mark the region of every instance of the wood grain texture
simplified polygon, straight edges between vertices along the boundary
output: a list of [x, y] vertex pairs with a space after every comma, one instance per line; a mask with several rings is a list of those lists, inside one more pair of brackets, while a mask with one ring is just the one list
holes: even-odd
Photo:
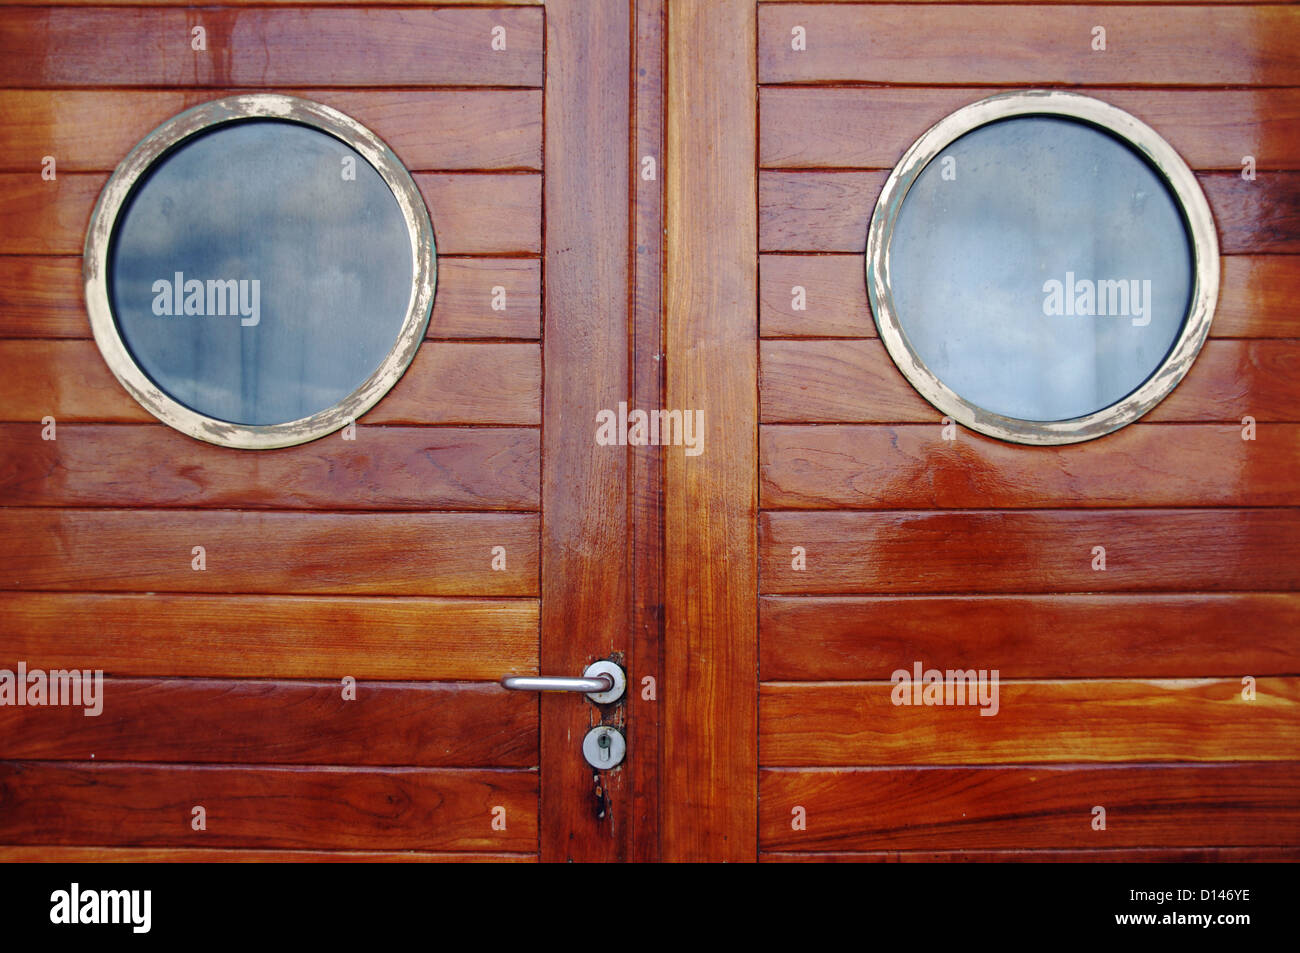
[[[5, 589], [71, 591], [85, 590], [169, 592], [454, 595], [537, 595], [539, 518], [534, 514], [410, 513], [301, 513], [232, 511], [9, 509], [0, 510], [0, 586]], [[492, 571], [493, 546], [506, 547], [507, 569]], [[205, 548], [206, 570], [197, 572], [191, 566], [193, 546]]]
[[[437, 339], [536, 339], [540, 338], [541, 270], [539, 259], [463, 258], [439, 256], [436, 292], [427, 337]], [[39, 338], [91, 338], [91, 332], [83, 298], [82, 258], [78, 257], [0, 256], [0, 337]], [[493, 310], [494, 289], [500, 286], [505, 292], [505, 310]]]
[[353, 700], [344, 700], [340, 679], [310, 682], [108, 678], [103, 681], [99, 715], [87, 715], [83, 707], [0, 707], [0, 759], [203, 763], [385, 765], [436, 767], [528, 767], [537, 765], [537, 698], [507, 691], [494, 684], [357, 682]]
[[[760, 256], [760, 292], [761, 330], [764, 338], [793, 337], [877, 337], [877, 333], [866, 292], [864, 256], [853, 254], [829, 254], [807, 255], [769, 254]], [[1300, 337], [1300, 314], [1292, 303], [1300, 297], [1300, 258], [1290, 255], [1236, 255], [1221, 257], [1220, 293], [1209, 335], [1215, 338], [1250, 337]], [[803, 287], [803, 310], [794, 310], [795, 286]]]
[[[446, 8], [415, 10], [347, 8], [313, 10], [292, 8], [174, 10], [142, 7], [82, 8], [49, 7], [0, 9], [0, 86], [68, 87], [93, 85], [199, 87], [387, 86], [541, 86], [543, 65], [542, 16], [541, 10]], [[207, 30], [207, 50], [199, 53], [191, 49], [191, 29], [198, 24]], [[498, 24], [507, 28], [507, 50], [491, 50], [491, 29]]]
[[1293, 424], [1259, 424], [1253, 440], [1243, 440], [1241, 424], [1132, 425], [1095, 442], [1052, 447], [1031, 447], [998, 441], [975, 433], [962, 433], [958, 440], [945, 440], [941, 424], [876, 426], [868, 425], [768, 425], [760, 430], [761, 506], [791, 509], [872, 508], [958, 509], [966, 508], [1196, 506], [1290, 506], [1300, 499], [1300, 426]]
[[[469, 343], [425, 342], [393, 390], [357, 422], [359, 436], [369, 424], [491, 424], [534, 426], [541, 422], [541, 351], [535, 343]], [[60, 422], [151, 422], [155, 419], [127, 393], [109, 370], [93, 340], [0, 340], [0, 364], [12, 370], [0, 383], [0, 420], [37, 422], [48, 414]]]
[[[839, 683], [764, 683], [760, 692], [761, 763], [765, 766], [800, 766], [1113, 762], [1288, 761], [1300, 751], [1300, 678], [1257, 678], [1256, 698], [1244, 701], [1241, 677], [1219, 679], [1133, 680], [999, 681], [995, 708], [977, 705], [967, 696], [965, 705], [894, 705], [891, 681]], [[924, 668], [949, 669], [944, 656], [921, 660]], [[989, 656], [979, 670], [998, 669], [999, 659]], [[900, 660], [899, 669], [911, 672], [913, 660]]]
[[[534, 255], [540, 252], [541, 216], [541, 175], [530, 173], [415, 173], [413, 177], [430, 212], [439, 255]], [[0, 173], [0, 254], [81, 255], [93, 207], [108, 176], [102, 173], [63, 173], [54, 181], [43, 181], [37, 172]]]
[[516, 853], [352, 850], [340, 851], [220, 849], [210, 848], [152, 848], [49, 846], [32, 847], [0, 845], [0, 863], [122, 863], [126, 864], [187, 863], [513, 863], [536, 863], [536, 854]]
[[[1189, 86], [1246, 85], [1300, 85], [1300, 65], [1292, 53], [1300, 44], [1300, 16], [1290, 7], [1185, 7], [1174, 16], [1159, 8], [1112, 6], [944, 5], [880, 4], [849, 6], [831, 4], [765, 5], [759, 7], [758, 76], [761, 83], [808, 83], [838, 81], [896, 84], [944, 82], [952, 84], [1032, 83], [1038, 85], [1101, 84]], [[807, 50], [792, 51], [791, 30], [796, 23], [807, 30]], [[1092, 51], [1092, 28], [1099, 23], [1107, 29], [1107, 50]]]
[[[760, 379], [763, 423], [893, 423], [938, 422], [942, 414], [912, 389], [878, 340], [775, 340], [761, 343]], [[1300, 342], [1276, 340], [1208, 340], [1182, 382], [1142, 419], [1148, 422], [1240, 422], [1247, 414], [1262, 422], [1296, 422], [1300, 414]]]
[[[661, 860], [660, 794], [665, 770], [661, 762], [662, 704], [657, 692], [648, 698], [644, 689], [646, 675], [660, 686], [664, 669], [664, 536], [663, 457], [659, 446], [629, 446], [628, 475], [630, 489], [629, 542], [632, 587], [629, 667], [638, 674], [628, 698], [629, 721], [634, 731], [629, 757], [631, 818], [627, 859], [633, 862], [653, 862]], [[634, 175], [633, 240], [631, 407], [664, 407], [663, 313], [664, 195], [661, 187], [665, 116], [664, 63], [667, 0], [636, 0], [633, 9], [635, 37], [632, 118], [635, 157], [653, 156], [657, 172], [653, 180]]]
[[[764, 770], [761, 775], [761, 838], [765, 850], [987, 849], [1177, 847], [1273, 847], [1300, 844], [1300, 766], [1293, 762], [1247, 764], [892, 768], [848, 770]], [[791, 830], [792, 806], [803, 805], [809, 818], [806, 831]], [[1106, 807], [1106, 831], [1092, 830], [1093, 806]]]
[[757, 276], [755, 215], [756, 90], [754, 84], [755, 6], [745, 0], [685, 0], [668, 11], [665, 179], [667, 244], [665, 263], [666, 407], [704, 412], [705, 453], [692, 459], [674, 449], [665, 454], [665, 665], [661, 691], [665, 717], [662, 851], [666, 860], [752, 861], [756, 857], [757, 655], [755, 514], [757, 505], [756, 427]]
[[1187, 863], [1300, 862], [1300, 847], [1209, 847], [1203, 848], [1057, 849], [1053, 850], [887, 851], [827, 852], [760, 852], [759, 862], [780, 863], [1124, 863]]
[[[549, 674], [580, 674], [593, 659], [621, 656], [629, 650], [628, 508], [629, 496], [627, 449], [595, 443], [595, 421], [600, 410], [616, 408], [628, 395], [629, 314], [631, 6], [627, 2], [592, 4], [579, 0], [560, 0], [547, 7], [548, 84], [546, 90], [546, 290], [543, 343], [546, 369], [543, 430], [542, 617], [542, 669]], [[546, 861], [614, 861], [628, 855], [631, 787], [626, 770], [595, 773], [577, 749], [591, 724], [625, 724], [626, 704], [601, 710], [580, 696], [549, 694], [541, 697], [541, 792], [542, 858]]]
[[[355, 90], [307, 89], [293, 94], [338, 109], [364, 125], [388, 144], [409, 171], [462, 170], [541, 169], [541, 92], [537, 90]], [[142, 138], [170, 118], [201, 103], [252, 90], [0, 89], [0, 112], [8, 120], [0, 130], [0, 172], [39, 172], [45, 155], [54, 155], [59, 172], [110, 172]]]
[[[268, 767], [19, 762], [0, 762], [0, 842], [17, 845], [169, 847], [326, 848], [374, 850], [475, 850], [525, 852], [537, 849], [537, 773], [525, 770], [388, 768]], [[191, 830], [192, 809], [197, 804], [207, 809], [207, 830]], [[506, 830], [492, 830], [492, 809], [505, 807]]]
[[539, 609], [537, 599], [491, 599], [396, 597], [216, 595], [179, 594], [0, 592], [0, 625], [10, 667], [20, 658], [44, 669], [97, 668], [115, 676], [298, 679], [350, 675], [357, 679], [492, 680], [508, 673], [537, 674]]
[[[760, 516], [760, 568], [763, 593], [885, 593], [1191, 591], [1289, 591], [1300, 587], [1300, 510], [1286, 509], [1041, 510], [1017, 511], [766, 512]], [[805, 547], [807, 569], [792, 570], [792, 547]], [[1105, 546], [1106, 571], [1093, 570], [1094, 546]]]
[[[537, 260], [518, 260], [499, 258], [459, 259], [440, 256], [438, 262], [437, 289], [427, 334], [429, 338], [451, 339], [497, 338], [539, 339], [541, 330], [541, 262]], [[493, 309], [498, 287], [505, 294], [501, 311]]]
[[203, 507], [301, 509], [408, 509], [537, 510], [540, 502], [540, 444], [536, 429], [370, 427], [359, 429], [356, 441], [333, 437], [255, 456], [191, 439], [162, 425], [62, 425], [55, 440], [42, 440], [40, 424], [0, 424], [0, 506]]
[[[1007, 90], [1003, 87], [905, 87], [883, 88], [837, 87], [766, 87], [760, 90], [760, 163], [765, 168], [835, 168], [892, 169], [912, 143], [933, 124], [963, 106]], [[1258, 169], [1300, 169], [1300, 89], [1177, 90], [1105, 88], [1088, 90], [1088, 94], [1131, 113], [1161, 134], [1194, 170], [1241, 170], [1243, 157], [1253, 155]]]
[[764, 596], [760, 601], [762, 678], [770, 681], [881, 680], [919, 660], [942, 661], [944, 669], [999, 668], [1002, 678], [1147, 678], [1290, 675], [1300, 672], [1300, 593], [1179, 594], [993, 595], [882, 597]]
[[[882, 171], [771, 171], [759, 173], [759, 249], [770, 252], [864, 252], [871, 215], [889, 173]], [[1201, 172], [1196, 175], [1209, 203], [1218, 231], [1222, 254], [1300, 253], [1300, 173], [1286, 170], [1261, 173], [1255, 181], [1244, 181], [1238, 173]]]

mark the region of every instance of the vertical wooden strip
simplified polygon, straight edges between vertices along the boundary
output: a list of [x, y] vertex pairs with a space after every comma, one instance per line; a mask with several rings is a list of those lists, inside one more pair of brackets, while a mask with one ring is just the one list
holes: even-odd
[[[632, 823], [628, 859], [641, 863], [661, 859], [659, 803], [662, 699], [657, 695], [663, 672], [663, 573], [662, 454], [657, 446], [629, 447], [631, 489], [632, 627], [629, 667], [635, 676], [629, 689], [630, 732], [629, 765], [632, 776]], [[634, 279], [632, 361], [633, 406], [644, 410], [663, 407], [662, 312], [663, 208], [662, 173], [665, 0], [636, 0], [633, 93], [634, 97], [633, 208]], [[653, 697], [646, 698], [642, 678], [653, 678]], [[645, 158], [653, 160], [653, 178], [646, 179]]]
[[704, 412], [704, 450], [699, 456], [686, 456], [681, 448], [665, 447], [666, 608], [663, 851], [667, 860], [753, 861], [756, 856], [757, 826], [757, 476], [757, 356], [756, 9], [751, 0], [685, 0], [669, 9], [668, 112], [665, 163], [667, 246], [665, 270], [667, 401], [669, 408]]
[[[595, 444], [596, 414], [602, 409], [616, 410], [628, 395], [628, 279], [631, 1], [592, 3], [581, 0], [558, 0], [547, 5], [545, 119], [544, 364], [541, 658], [543, 674], [579, 675], [590, 661], [626, 651], [628, 626], [627, 517], [627, 449]], [[541, 855], [544, 860], [616, 861], [626, 856], [626, 773], [616, 770], [597, 776], [581, 756], [581, 738], [603, 715], [614, 724], [622, 718], [622, 705], [603, 713], [581, 695], [544, 694], [541, 699]]]

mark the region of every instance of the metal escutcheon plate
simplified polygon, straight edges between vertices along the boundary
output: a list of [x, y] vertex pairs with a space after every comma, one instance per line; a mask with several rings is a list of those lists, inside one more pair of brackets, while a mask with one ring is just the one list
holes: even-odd
[[619, 765], [624, 759], [626, 752], [626, 744], [622, 733], [614, 728], [602, 725], [591, 729], [583, 739], [583, 754], [589, 764], [599, 770], [610, 769]]

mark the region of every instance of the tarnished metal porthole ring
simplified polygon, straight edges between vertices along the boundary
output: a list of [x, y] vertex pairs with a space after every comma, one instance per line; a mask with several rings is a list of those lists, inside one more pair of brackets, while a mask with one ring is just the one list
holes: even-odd
[[[160, 421], [190, 436], [218, 445], [246, 449], [269, 449], [302, 444], [334, 432], [364, 414], [388, 392], [410, 364], [425, 335], [432, 308], [436, 279], [436, 250], [432, 224], [417, 186], [397, 156], [373, 132], [339, 111], [309, 100], [277, 94], [248, 94], [203, 103], [168, 120], [143, 139], [117, 167], [99, 196], [86, 238], [83, 261], [85, 300], [95, 341], [112, 372], [135, 400]], [[159, 159], [188, 139], [220, 125], [254, 119], [278, 120], [313, 127], [340, 140], [361, 155], [380, 175], [396, 199], [410, 238], [412, 285], [400, 334], [380, 366], [348, 396], [329, 408], [297, 420], [267, 425], [236, 424], [206, 416], [176, 401], [144, 373], [128, 351], [114, 319], [108, 288], [108, 257], [118, 217], [137, 184]]]
[[[1153, 129], [1119, 108], [1088, 96], [1058, 91], [1039, 90], [999, 94], [961, 108], [927, 130], [902, 157], [890, 175], [876, 204], [867, 235], [866, 280], [875, 322], [889, 355], [911, 384], [927, 401], [962, 425], [999, 439], [1022, 444], [1056, 445], [1080, 442], [1103, 436], [1137, 420], [1169, 394], [1187, 372], [1206, 339], [1217, 300], [1219, 279], [1219, 246], [1210, 207], [1193, 173], [1174, 149]], [[896, 311], [890, 281], [890, 243], [899, 212], [911, 186], [927, 165], [962, 135], [989, 123], [1014, 116], [1059, 116], [1092, 125], [1119, 138], [1136, 150], [1167, 183], [1182, 212], [1192, 251], [1192, 286], [1189, 307], [1179, 336], [1161, 366], [1127, 397], [1091, 414], [1066, 420], [1032, 421], [995, 414], [962, 398], [929, 370], [908, 341]]]

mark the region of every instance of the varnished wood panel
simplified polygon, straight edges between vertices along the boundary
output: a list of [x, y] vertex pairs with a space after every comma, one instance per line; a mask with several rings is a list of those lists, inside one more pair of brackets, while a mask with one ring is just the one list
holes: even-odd
[[[942, 414], [919, 395], [904, 378], [878, 340], [783, 340], [762, 342], [760, 370], [763, 423], [889, 423], [938, 422]], [[1206, 343], [1181, 384], [1144, 417], [1144, 421], [1238, 422], [1248, 414], [1258, 421], [1295, 422], [1300, 418], [1300, 342], [1276, 340], [1213, 340]]]
[[[597, 445], [594, 427], [597, 413], [627, 399], [629, 332], [629, 166], [632, 21], [629, 2], [591, 4], [581, 0], [552, 0], [547, 9], [546, 170], [546, 295], [544, 305], [544, 381], [541, 653], [547, 674], [579, 674], [591, 661], [627, 651], [629, 626], [627, 453], [624, 447]], [[581, 740], [590, 726], [605, 721], [623, 724], [625, 706], [604, 713], [581, 696], [546, 694], [541, 699], [541, 857], [547, 861], [614, 861], [627, 857], [630, 789], [625, 770], [595, 773], [580, 755]], [[632, 671], [628, 687], [634, 692], [638, 676]]]
[[760, 862], [791, 863], [1113, 863], [1195, 863], [1300, 862], [1300, 847], [1258, 847], [1252, 848], [1208, 847], [1201, 848], [1057, 849], [1053, 850], [949, 851], [768, 852], [760, 853]]
[[[308, 89], [293, 94], [338, 109], [369, 128], [390, 146], [409, 171], [452, 170], [541, 169], [541, 94], [539, 90], [354, 90]], [[60, 172], [111, 172], [139, 141], [168, 119], [198, 104], [248, 90], [122, 90], [16, 90], [0, 90], [0, 113], [7, 118], [0, 130], [0, 172], [40, 172], [45, 155], [54, 155]]]
[[[760, 515], [760, 562], [764, 593], [894, 593], [1144, 591], [1289, 591], [1300, 587], [1300, 509], [1236, 510], [1110, 510], [819, 512], [771, 512]], [[807, 569], [792, 569], [792, 547], [805, 547]], [[1095, 546], [1105, 546], [1106, 570], [1093, 570]]]
[[195, 848], [152, 848], [43, 846], [39, 847], [0, 846], [0, 862], [13, 863], [278, 863], [536, 863], [536, 854], [515, 853], [351, 850], [347, 851], [261, 850]]
[[[536, 339], [540, 337], [541, 287], [541, 262], [535, 259], [438, 257], [436, 295], [426, 336], [438, 339]], [[90, 338], [91, 331], [83, 299], [82, 258], [74, 257], [0, 256], [0, 337], [65, 338]], [[499, 287], [505, 291], [504, 310], [493, 310], [494, 290]]]
[[[535, 426], [541, 421], [541, 352], [535, 343], [460, 343], [426, 342], [391, 392], [358, 421], [358, 441], [363, 440], [366, 424], [492, 424]], [[0, 420], [37, 422], [49, 414], [61, 422], [150, 422], [155, 419], [125, 391], [108, 368], [92, 340], [4, 340], [0, 342], [0, 364], [9, 370], [0, 383]], [[337, 435], [325, 440], [342, 440]]]
[[[374, 86], [540, 86], [543, 68], [542, 11], [516, 8], [495, 10], [451, 7], [419, 10], [345, 8], [333, 9], [245, 9], [75, 8], [53, 7], [45, 9], [0, 9], [0, 86], [84, 86], [89, 85], [207, 87]], [[202, 24], [207, 32], [207, 51], [191, 50], [191, 27]], [[507, 29], [507, 50], [491, 50], [491, 30], [499, 24]]]
[[[1263, 847], [1300, 843], [1300, 765], [1292, 763], [1240, 765], [952, 767], [842, 770], [764, 770], [760, 779], [762, 847], [786, 850], [985, 849], [1214, 846]], [[791, 830], [791, 809], [797, 804], [807, 811], [807, 831]], [[1093, 806], [1106, 808], [1106, 831], [1092, 830]]]
[[704, 413], [705, 452], [694, 459], [671, 447], [665, 454], [665, 667], [659, 695], [664, 706], [663, 852], [666, 860], [750, 861], [756, 857], [757, 657], [755, 510], [757, 505], [756, 427], [757, 276], [755, 214], [756, 91], [754, 84], [755, 5], [748, 0], [684, 0], [669, 9], [667, 64], [668, 115], [665, 150], [665, 297], [666, 407]]
[[300, 446], [262, 453], [251, 459], [247, 452], [213, 446], [184, 436], [162, 425], [62, 425], [55, 440], [42, 440], [40, 424], [0, 424], [0, 505], [370, 509], [488, 509], [533, 510], [539, 508], [540, 448], [536, 429], [372, 427], [359, 430], [355, 441], [334, 436]]
[[1210, 332], [1213, 337], [1300, 337], [1300, 312], [1294, 305], [1300, 298], [1300, 259], [1287, 255], [1266, 256], [1231, 256], [1222, 258], [1220, 293]]
[[[638, 175], [634, 178], [631, 338], [630, 405], [639, 408], [664, 406], [663, 256], [665, 244], [662, 178], [665, 114], [664, 65], [667, 0], [634, 0], [633, 156], [652, 156], [658, 169], [653, 181]], [[636, 682], [643, 686], [648, 675], [657, 687], [662, 681], [664, 608], [663, 459], [659, 446], [629, 446], [628, 475], [631, 492], [628, 547], [631, 561], [630, 644], [629, 666], [640, 675]], [[662, 761], [662, 704], [657, 694], [649, 698], [643, 687], [628, 694], [628, 708], [635, 741], [628, 754], [629, 800], [634, 821], [629, 827], [629, 862], [658, 862], [662, 857], [660, 838], [661, 792], [665, 770]]]
[[[181, 592], [455, 595], [537, 595], [539, 518], [533, 514], [352, 513], [219, 511], [8, 509], [0, 510], [0, 586], [7, 589]], [[492, 571], [493, 546], [506, 547], [506, 570]], [[202, 545], [206, 552], [206, 570], [192, 569], [192, 547]]]
[[[1300, 45], [1300, 18], [1294, 8], [1273, 6], [1233, 7], [1186, 6], [1173, 14], [1158, 7], [990, 5], [797, 5], [759, 5], [758, 80], [764, 83], [844, 81], [899, 84], [944, 82], [954, 84], [1031, 83], [1035, 84], [1230, 85], [1300, 85], [1300, 65], [1293, 53]], [[791, 31], [796, 24], [805, 27], [808, 47], [803, 51], [792, 50]], [[1097, 24], [1107, 29], [1107, 50], [1092, 51], [1092, 29]]]
[[1300, 426], [1293, 424], [1258, 424], [1254, 440], [1244, 440], [1241, 424], [1158, 425], [1138, 423], [1094, 442], [1052, 447], [1031, 447], [998, 441], [972, 432], [962, 432], [956, 440], [946, 440], [940, 423], [922, 425], [876, 426], [862, 425], [765, 425], [760, 432], [761, 500], [764, 508], [918, 508], [1200, 506], [1289, 506], [1300, 498]]
[[[849, 87], [766, 87], [760, 91], [760, 160], [764, 168], [838, 168], [891, 169], [918, 137], [947, 114], [1006, 88], [934, 87], [867, 88]], [[1128, 111], [1160, 133], [1194, 170], [1241, 170], [1243, 156], [1253, 155], [1258, 169], [1300, 169], [1300, 89], [1179, 90], [1091, 89], [1087, 94]], [[1164, 13], [1165, 20], [1182, 14]]]
[[100, 669], [117, 676], [264, 678], [318, 678], [345, 674], [358, 679], [489, 680], [508, 674], [537, 674], [539, 605], [535, 599], [493, 599], [398, 597], [214, 595], [179, 594], [0, 592], [0, 625], [6, 650], [16, 659], [30, 660], [33, 667]]
[[[876, 337], [877, 333], [865, 285], [865, 257], [861, 255], [784, 255], [768, 254], [760, 257], [760, 327], [763, 338], [790, 337]], [[801, 308], [795, 310], [796, 297]]]
[[767, 681], [883, 679], [919, 660], [954, 669], [998, 667], [1003, 678], [1176, 677], [1288, 675], [1300, 672], [1300, 593], [1179, 594], [979, 595], [886, 597], [852, 596], [764, 596], [760, 601], [762, 677]]
[[[541, 331], [541, 262], [537, 260], [516, 260], [499, 258], [459, 259], [439, 256], [437, 268], [437, 286], [427, 336], [431, 338], [503, 338], [538, 339]], [[501, 310], [493, 309], [498, 289], [505, 295]]]
[[[762, 251], [864, 252], [871, 215], [888, 173], [883, 171], [823, 172], [764, 171], [759, 174], [759, 242]], [[1261, 173], [1255, 181], [1244, 181], [1238, 173], [1204, 172], [1196, 175], [1212, 209], [1223, 254], [1300, 253], [1300, 172], [1278, 171]]]
[[0, 759], [75, 760], [150, 762], [277, 764], [412, 765], [435, 767], [529, 767], [537, 764], [537, 698], [507, 691], [494, 684], [357, 682], [353, 700], [344, 699], [340, 676], [332, 681], [305, 682], [106, 678], [102, 683], [101, 714], [87, 716], [83, 707], [0, 707]]
[[[761, 326], [763, 337], [877, 337], [867, 295], [864, 256], [851, 254], [788, 255], [771, 253], [760, 257], [760, 292]], [[1220, 292], [1210, 332], [1210, 337], [1300, 337], [1300, 315], [1293, 303], [1300, 298], [1300, 258], [1289, 255], [1238, 255], [1221, 257]], [[795, 286], [804, 288], [801, 311], [794, 310]]]
[[[839, 683], [764, 683], [759, 704], [762, 765], [793, 766], [1199, 761], [1286, 761], [1300, 752], [1300, 678], [1257, 678], [1254, 700], [1244, 700], [1241, 677], [1193, 680], [1130, 680], [1000, 681], [992, 717], [977, 705], [894, 705], [891, 681]], [[920, 660], [925, 668], [949, 669], [945, 656]], [[991, 656], [981, 661], [980, 670], [999, 668], [999, 658]], [[914, 659], [900, 659], [897, 667], [911, 672]]]
[[[0, 840], [8, 844], [161, 847], [335, 848], [377, 850], [476, 850], [524, 852], [537, 849], [537, 774], [528, 770], [474, 769], [268, 767], [26, 762], [0, 762]], [[206, 808], [207, 830], [191, 829], [192, 807]], [[492, 830], [493, 807], [505, 808], [506, 830]]]
[[[541, 201], [541, 176], [533, 173], [416, 173], [413, 177], [429, 209], [439, 255], [524, 255], [540, 253]], [[108, 176], [102, 173], [63, 173], [54, 181], [44, 181], [37, 172], [0, 173], [0, 254], [81, 255], [93, 207]]]

